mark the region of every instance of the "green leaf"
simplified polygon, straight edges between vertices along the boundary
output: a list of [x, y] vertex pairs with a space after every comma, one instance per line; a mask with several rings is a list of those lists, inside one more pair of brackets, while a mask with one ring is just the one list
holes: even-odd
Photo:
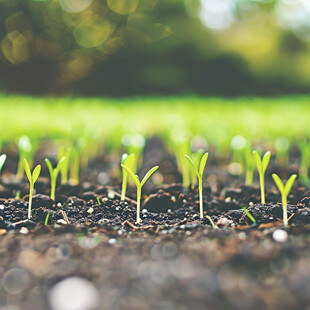
[[159, 167], [160, 166], [156, 166], [154, 167], [148, 171], [144, 177], [141, 182], [141, 187], [143, 186], [150, 177]]
[[57, 177], [59, 171], [63, 165], [66, 161], [66, 157], [65, 156], [61, 158], [58, 163], [55, 170], [56, 170], [56, 173], [55, 173]]
[[136, 185], [139, 188], [141, 185], [139, 180], [137, 176], [133, 173], [131, 169], [126, 166], [122, 164], [122, 166], [121, 164], [122, 168], [124, 168], [126, 172], [130, 175], [133, 181]]
[[124, 164], [134, 172], [136, 171], [133, 171], [135, 159], [135, 155], [134, 154], [130, 154], [125, 160], [125, 163]]
[[28, 179], [31, 184], [32, 182], [32, 177], [28, 161], [27, 161], [25, 158], [23, 162], [24, 164], [24, 168]]
[[126, 153], [125, 152], [122, 156], [121, 160], [121, 164], [125, 164], [126, 158], [127, 160], [128, 154]]
[[279, 178], [277, 174], [273, 173], [275, 174], [272, 174], [272, 177], [279, 190], [282, 193], [280, 194], [284, 193], [284, 185], [280, 178]]
[[197, 177], [200, 178], [200, 176], [198, 170], [196, 169], [192, 160], [188, 155], [184, 155], [186, 159], [187, 159], [195, 173], [196, 173]]
[[32, 178], [33, 184], [36, 182], [40, 174], [41, 170], [41, 165], [37, 165], [34, 169], [32, 174]]
[[204, 173], [205, 166], [207, 162], [208, 156], [208, 152], [206, 152], [202, 157], [199, 164], [199, 173], [202, 178], [203, 175], [203, 171]]
[[7, 158], [6, 154], [2, 154], [0, 157], [0, 173], [1, 171], [3, 166], [6, 160], [6, 156]]
[[286, 183], [284, 187], [285, 194], [288, 196], [289, 192], [291, 189], [297, 176], [298, 175], [295, 174], [291, 175], [291, 176]]
[[45, 158], [45, 162], [48, 168], [50, 175], [51, 179], [53, 176], [53, 168], [51, 163], [49, 159], [47, 158]]
[[253, 151], [253, 155], [254, 161], [256, 165], [258, 171], [260, 172], [262, 167], [261, 157], [260, 156], [257, 151]]
[[265, 153], [262, 160], [262, 166], [263, 172], [264, 174], [266, 170], [270, 160], [271, 155], [270, 151], [269, 151]]

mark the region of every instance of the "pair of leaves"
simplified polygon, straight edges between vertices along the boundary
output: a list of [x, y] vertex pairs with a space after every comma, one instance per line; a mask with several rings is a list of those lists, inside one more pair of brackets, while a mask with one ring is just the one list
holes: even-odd
[[2, 169], [2, 168], [5, 162], [7, 157], [6, 154], [2, 154], [0, 157], [0, 174]]
[[296, 174], [291, 175], [289, 179], [287, 181], [285, 185], [284, 184], [277, 174], [273, 173], [275, 174], [272, 174], [273, 179], [279, 190], [281, 194], [286, 196], [287, 197], [292, 187], [297, 176]]
[[40, 174], [41, 170], [41, 165], [37, 165], [34, 169], [31, 175], [31, 172], [30, 167], [28, 162], [25, 158], [24, 161], [24, 168], [28, 179], [31, 185], [33, 185], [37, 180]]
[[137, 187], [137, 188], [141, 189], [146, 182], [150, 177], [159, 167], [160, 166], [156, 166], [152, 168], [148, 171], [140, 183], [138, 176], [134, 174], [134, 172], [129, 168], [126, 165], [122, 164], [122, 168], [130, 175], [133, 181]]
[[66, 159], [66, 157], [62, 157], [59, 161], [55, 169], [53, 169], [53, 167], [49, 159], [47, 158], [45, 158], [45, 161], [49, 171], [51, 179], [53, 180], [57, 178], [59, 172]]
[[194, 163], [191, 158], [187, 155], [184, 155], [185, 157], [188, 161], [199, 179], [202, 179], [203, 174], [208, 157], [208, 152], [204, 153], [200, 160], [197, 169], [194, 164]]
[[264, 174], [266, 170], [270, 160], [271, 155], [270, 151], [269, 151], [265, 153], [262, 159], [261, 158], [257, 151], [253, 151], [253, 153], [254, 161], [258, 170], [260, 174]]

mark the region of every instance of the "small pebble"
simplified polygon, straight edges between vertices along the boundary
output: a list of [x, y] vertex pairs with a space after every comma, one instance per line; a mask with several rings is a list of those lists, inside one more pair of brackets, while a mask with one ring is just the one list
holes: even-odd
[[25, 235], [29, 233], [29, 232], [28, 228], [24, 227], [21, 227], [20, 232], [19, 230], [20, 233]]
[[0, 206], [0, 210], [4, 210], [5, 206], [1, 204]]
[[112, 245], [116, 244], [117, 240], [114, 238], [112, 238], [108, 240], [108, 242], [111, 246]]
[[67, 223], [64, 219], [61, 219], [57, 220], [57, 222], [58, 224], [67, 225]]
[[274, 240], [275, 241], [281, 243], [286, 242], [288, 238], [288, 234], [285, 230], [281, 229], [278, 229], [273, 232], [272, 236]]
[[112, 199], [116, 198], [115, 197], [114, 193], [110, 192], [108, 192], [108, 198]]
[[94, 212], [94, 208], [90, 207], [87, 211], [87, 213], [92, 214]]
[[142, 212], [142, 214], [147, 214], [148, 212], [148, 210], [147, 209], [143, 209]]
[[62, 205], [59, 201], [57, 204], [57, 207], [61, 207]]

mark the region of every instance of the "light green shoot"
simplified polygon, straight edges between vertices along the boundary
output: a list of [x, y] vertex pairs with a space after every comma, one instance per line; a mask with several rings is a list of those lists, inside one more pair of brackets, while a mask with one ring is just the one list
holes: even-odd
[[255, 224], [257, 223], [256, 220], [252, 215], [247, 209], [246, 207], [242, 207], [241, 209], [242, 209], [250, 220]]
[[80, 154], [79, 150], [75, 147], [71, 149], [70, 160], [70, 183], [73, 185], [78, 185], [79, 183], [79, 177], [80, 159]]
[[243, 149], [244, 158], [246, 167], [246, 177], [245, 184], [248, 185], [253, 185], [254, 164], [254, 162], [250, 146], [248, 146]]
[[[122, 155], [121, 164], [122, 164], [128, 167], [131, 171], [135, 172], [134, 168], [135, 164], [135, 155], [133, 154], [127, 155], [129, 154], [125, 153]], [[127, 186], [128, 180], [128, 175], [127, 171], [123, 168], [122, 169], [122, 173], [123, 177], [122, 184], [121, 201], [124, 201], [125, 199]]]
[[48, 225], [48, 221], [50, 216], [50, 212], [48, 212], [48, 214], [46, 216], [44, 224], [46, 227]]
[[64, 157], [65, 157], [65, 161], [63, 163], [60, 168], [61, 180], [61, 184], [64, 185], [68, 183], [68, 177], [69, 165], [69, 161], [71, 150], [71, 148], [65, 149], [64, 147], [60, 147], [58, 153], [58, 160], [59, 160]]
[[97, 195], [96, 199], [99, 207], [100, 205], [101, 207], [101, 202], [99, 197]]
[[55, 169], [53, 169], [52, 165], [49, 159], [45, 157], [45, 161], [48, 168], [50, 174], [51, 184], [51, 190], [50, 195], [51, 199], [55, 201], [55, 195], [57, 178], [62, 165], [63, 165], [66, 159], [65, 157], [62, 157], [58, 163]]
[[257, 151], [253, 151], [254, 162], [255, 162], [257, 170], [258, 170], [260, 186], [261, 194], [261, 203], [264, 204], [265, 204], [265, 172], [269, 163], [271, 155], [271, 154], [269, 151], [265, 153], [262, 159], [261, 158]]
[[0, 157], [0, 175], [2, 170], [2, 169], [7, 157], [6, 154], [2, 154]]
[[134, 174], [134, 172], [129, 168], [123, 164], [122, 163], [122, 168], [125, 169], [132, 179], [135, 184], [137, 188], [137, 209], [136, 222], [139, 223], [141, 222], [140, 213], [140, 207], [141, 195], [141, 191], [143, 186], [150, 177], [159, 167], [160, 166], [156, 166], [149, 170], [144, 177], [140, 183], [138, 176]]
[[197, 176], [199, 185], [199, 195], [200, 213], [200, 218], [203, 218], [203, 191], [202, 182], [203, 174], [208, 157], [208, 152], [206, 152], [201, 158], [198, 165], [198, 167], [197, 169], [192, 160], [188, 155], [184, 155], [190, 164], [190, 165]]
[[24, 168], [28, 179], [30, 184], [29, 202], [28, 207], [28, 219], [32, 218], [31, 217], [32, 198], [33, 196], [34, 185], [38, 178], [40, 174], [41, 170], [41, 165], [37, 165], [34, 169], [31, 175], [31, 172], [30, 167], [28, 162], [25, 158], [24, 160]]
[[287, 198], [290, 191], [292, 187], [297, 176], [296, 174], [291, 175], [291, 176], [287, 181], [285, 185], [284, 184], [281, 180], [278, 175], [274, 173], [275, 174], [272, 174], [273, 179], [279, 190], [281, 194], [282, 199], [283, 219], [283, 223], [284, 227], [288, 227], [287, 210]]

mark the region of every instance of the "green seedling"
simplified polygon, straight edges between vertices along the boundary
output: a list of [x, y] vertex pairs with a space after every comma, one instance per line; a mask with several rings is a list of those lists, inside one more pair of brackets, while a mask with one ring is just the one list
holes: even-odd
[[[129, 154], [125, 153], [122, 155], [121, 164], [122, 164], [128, 167], [131, 171], [135, 172], [134, 167], [135, 167], [134, 162], [135, 164], [135, 155], [133, 154], [127, 155]], [[128, 180], [128, 175], [127, 171], [123, 168], [122, 169], [122, 176], [123, 174], [122, 184], [121, 201], [124, 201], [125, 199], [127, 186]]]
[[140, 183], [138, 176], [134, 174], [134, 172], [129, 168], [123, 164], [122, 163], [121, 167], [127, 171], [127, 172], [131, 177], [137, 188], [137, 209], [136, 222], [139, 223], [141, 222], [140, 215], [140, 208], [141, 194], [142, 188], [143, 186], [150, 177], [159, 167], [160, 166], [156, 166], [149, 170], [144, 177]]
[[258, 170], [260, 186], [261, 194], [261, 203], [264, 204], [265, 202], [265, 172], [268, 166], [270, 159], [271, 154], [269, 151], [265, 153], [262, 159], [261, 158], [257, 151], [253, 151], [254, 162], [255, 162], [257, 170]]
[[245, 207], [240, 208], [244, 211], [247, 216], [253, 223], [254, 224], [258, 223], [256, 221], [256, 220], [252, 215], [247, 209], [246, 207]]
[[48, 224], [49, 219], [50, 215], [50, 212], [48, 212], [48, 214], [46, 216], [44, 224], [46, 227]]
[[252, 154], [251, 147], [250, 146], [243, 148], [243, 154], [246, 167], [246, 177], [245, 184], [248, 185], [253, 185], [254, 166], [254, 162]]
[[302, 141], [298, 143], [298, 144], [301, 155], [300, 163], [299, 168], [299, 182], [304, 186], [309, 186], [309, 179], [308, 172], [310, 160], [310, 143], [306, 141]]
[[16, 200], [20, 200], [21, 199], [20, 195], [20, 191], [17, 191], [16, 194], [15, 198]]
[[71, 150], [71, 148], [65, 149], [64, 147], [60, 147], [58, 153], [58, 159], [60, 162], [61, 158], [65, 157], [65, 159], [60, 168], [61, 182], [62, 185], [64, 185], [68, 183], [69, 162], [69, 161]]
[[197, 169], [192, 160], [188, 155], [184, 155], [190, 164], [198, 179], [199, 189], [199, 194], [200, 212], [200, 218], [203, 218], [203, 191], [202, 182], [203, 174], [208, 157], [208, 152], [206, 152], [201, 158], [198, 165], [198, 167]]
[[37, 165], [34, 169], [31, 175], [31, 172], [30, 167], [28, 162], [25, 158], [24, 160], [24, 168], [28, 179], [30, 184], [29, 202], [28, 209], [28, 219], [32, 218], [31, 217], [32, 198], [33, 196], [34, 185], [38, 178], [40, 174], [41, 170], [41, 165]]
[[65, 157], [62, 157], [55, 168], [54, 169], [49, 159], [45, 157], [45, 161], [48, 168], [50, 174], [51, 186], [50, 198], [55, 201], [55, 195], [57, 178], [62, 165], [63, 165], [66, 159]]
[[78, 185], [79, 183], [79, 179], [80, 161], [80, 151], [77, 147], [73, 147], [71, 150], [70, 159], [70, 183], [73, 185]]
[[273, 179], [279, 190], [281, 194], [282, 199], [283, 219], [283, 223], [284, 227], [288, 227], [287, 210], [287, 198], [290, 191], [292, 187], [297, 176], [296, 174], [291, 175], [291, 176], [287, 181], [285, 185], [284, 184], [281, 180], [278, 175], [274, 173], [275, 174], [272, 174]]
[[99, 207], [100, 205], [101, 207], [101, 202], [99, 197], [97, 195], [96, 199]]
[[0, 175], [2, 170], [2, 169], [7, 157], [6, 154], [2, 154], [0, 157]]

